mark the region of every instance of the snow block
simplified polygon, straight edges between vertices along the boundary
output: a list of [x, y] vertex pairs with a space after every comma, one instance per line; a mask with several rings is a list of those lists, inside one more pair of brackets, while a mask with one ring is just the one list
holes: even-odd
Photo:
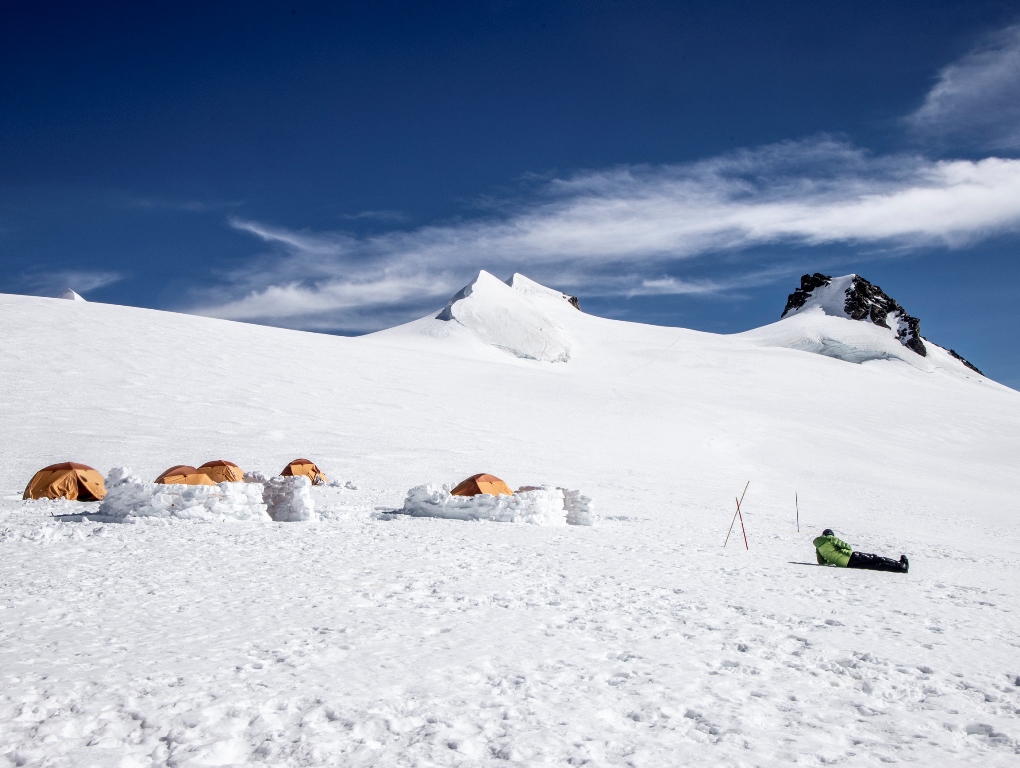
[[562, 489], [564, 497], [564, 505], [566, 512], [566, 521], [568, 525], [575, 525], [594, 526], [597, 518], [594, 503], [589, 497], [583, 495], [577, 490]]
[[119, 468], [110, 473], [113, 483], [99, 509], [99, 515], [112, 519], [124, 520], [130, 517], [176, 518], [217, 522], [229, 520], [248, 521], [270, 521], [263, 498], [263, 487], [259, 484], [225, 482], [212, 486], [167, 485], [145, 482], [127, 474], [126, 470]]
[[263, 498], [269, 515], [275, 522], [290, 522], [313, 521], [317, 519], [314, 503], [311, 493], [312, 483], [307, 476], [278, 476], [267, 479], [264, 485]]
[[592, 501], [578, 492], [545, 486], [515, 493], [511, 496], [482, 494], [468, 497], [450, 495], [448, 488], [431, 485], [422, 485], [409, 490], [402, 509], [403, 513], [415, 516], [468, 520], [485, 520], [497, 522], [529, 523], [538, 525], [595, 524]]

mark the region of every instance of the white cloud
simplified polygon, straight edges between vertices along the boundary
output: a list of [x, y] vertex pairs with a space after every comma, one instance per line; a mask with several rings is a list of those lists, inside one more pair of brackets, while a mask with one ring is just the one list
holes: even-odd
[[951, 140], [990, 150], [1020, 150], [1020, 24], [1006, 28], [985, 40], [980, 47], [942, 70], [935, 85], [928, 94], [920, 108], [906, 118], [907, 125], [919, 136], [943, 140]]
[[357, 238], [341, 233], [299, 232], [238, 219], [230, 220], [233, 227], [254, 235], [275, 249], [270, 259], [235, 277], [233, 289], [246, 294], [217, 298], [199, 312], [215, 316], [319, 327], [371, 327], [371, 315], [384, 310], [422, 313], [442, 302], [482, 267], [500, 275], [518, 271], [562, 289], [606, 295], [608, 285], [618, 295], [719, 292], [733, 288], [734, 281], [692, 281], [668, 274], [687, 260], [768, 245], [821, 246], [837, 243], [900, 248], [961, 247], [987, 236], [1020, 230], [1020, 160], [1001, 159], [933, 161], [917, 156], [874, 157], [845, 143], [824, 139], [747, 150], [694, 164], [659, 167], [627, 167], [579, 174], [544, 184], [531, 200], [500, 216]]
[[22, 275], [21, 282], [29, 291], [39, 294], [58, 296], [69, 288], [80, 294], [84, 294], [115, 283], [123, 279], [123, 275], [115, 272], [105, 271], [79, 270], [54, 270], [45, 272], [39, 271]]

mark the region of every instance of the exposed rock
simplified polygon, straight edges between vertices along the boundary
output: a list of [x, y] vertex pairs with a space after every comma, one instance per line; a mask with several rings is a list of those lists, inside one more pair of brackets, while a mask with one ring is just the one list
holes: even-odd
[[[799, 287], [789, 296], [782, 317], [810, 310], [820, 310], [827, 315], [865, 322], [891, 331], [898, 342], [921, 357], [928, 357], [928, 349], [921, 335], [919, 319], [908, 314], [903, 307], [878, 286], [855, 274], [838, 277], [816, 273], [802, 276]], [[945, 349], [948, 354], [975, 373], [984, 375], [979, 369], [953, 350]], [[854, 359], [856, 354], [841, 348], [838, 354], [832, 355], [843, 359]]]
[[[843, 278], [835, 278], [840, 288], [846, 283], [843, 300], [843, 314], [853, 320], [868, 321], [878, 326], [892, 330], [901, 344], [922, 356], [926, 356], [927, 352], [920, 334], [918, 318], [908, 315], [902, 307], [877, 286], [857, 275], [850, 275]], [[790, 295], [782, 317], [805, 307], [811, 299], [820, 299], [823, 288], [833, 285], [834, 278], [820, 273], [802, 276], [800, 287]], [[829, 304], [836, 297], [826, 296], [822, 303]]]
[[816, 272], [814, 275], [803, 275], [801, 279], [801, 285], [793, 293], [789, 295], [787, 304], [783, 312], [781, 317], [785, 317], [790, 311], [802, 308], [815, 289], [830, 284], [832, 279], [831, 277]]
[[949, 354], [953, 357], [958, 360], [964, 365], [975, 372], [983, 376], [984, 376], [983, 372], [981, 371], [975, 366], [952, 349], [948, 349]]
[[[851, 287], [846, 291], [846, 314], [855, 320], [869, 319], [873, 324], [892, 329], [902, 344], [922, 356], [926, 356], [927, 352], [920, 335], [918, 318], [908, 315], [902, 307], [877, 286], [858, 276], [854, 276]], [[889, 320], [896, 323], [896, 327], [890, 327]]]
[[567, 299], [570, 304], [580, 311], [581, 310], [578, 297], [574, 296], [567, 295]]

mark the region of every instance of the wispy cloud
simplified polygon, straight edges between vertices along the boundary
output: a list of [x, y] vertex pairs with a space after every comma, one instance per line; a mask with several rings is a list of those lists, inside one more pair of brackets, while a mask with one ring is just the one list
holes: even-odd
[[342, 218], [350, 220], [363, 220], [367, 219], [371, 220], [388, 221], [403, 221], [407, 218], [405, 214], [399, 211], [391, 210], [367, 210], [351, 214], [345, 214]]
[[193, 213], [221, 213], [236, 208], [241, 205], [242, 201], [214, 201], [161, 199], [149, 198], [136, 198], [128, 202], [129, 207], [148, 209], [155, 209]]
[[123, 274], [109, 271], [71, 270], [57, 270], [53, 271], [24, 273], [21, 277], [20, 283], [28, 292], [48, 296], [57, 296], [70, 288], [80, 294], [84, 294], [115, 283], [123, 279]]
[[767, 245], [816, 246], [836, 244], [907, 249], [929, 246], [960, 247], [992, 235], [1020, 230], [1020, 160], [1002, 159], [935, 161], [912, 155], [877, 157], [848, 144], [824, 138], [747, 150], [688, 165], [623, 167], [544, 182], [530, 199], [503, 206], [500, 216], [363, 237], [340, 233], [303, 232], [235, 218], [230, 225], [266, 242], [273, 254], [234, 277], [231, 292], [210, 299], [199, 311], [209, 315], [306, 327], [370, 327], [374, 312], [426, 311], [462, 285], [479, 267], [504, 275], [517, 270], [563, 289], [602, 293], [611, 284], [618, 295], [701, 294], [730, 290], [733, 283], [685, 279], [675, 274], [682, 263]]
[[920, 137], [953, 142], [988, 150], [1020, 150], [1020, 25], [1013, 25], [985, 39], [979, 47], [941, 71], [937, 81], [919, 108], [905, 119], [909, 128]]

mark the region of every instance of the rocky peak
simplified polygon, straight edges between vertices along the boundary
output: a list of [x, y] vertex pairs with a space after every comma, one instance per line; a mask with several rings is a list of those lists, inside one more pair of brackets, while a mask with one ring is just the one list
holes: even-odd
[[[837, 277], [816, 273], [802, 276], [800, 286], [789, 296], [782, 318], [810, 309], [820, 309], [826, 314], [866, 322], [890, 330], [904, 347], [923, 357], [929, 353], [920, 332], [920, 319], [908, 314], [903, 307], [878, 286], [855, 274]], [[980, 370], [953, 350], [946, 349], [948, 353], [968, 368], [982, 375]]]
[[787, 303], [781, 317], [784, 317], [793, 310], [797, 310], [803, 308], [815, 289], [830, 285], [832, 281], [831, 277], [816, 272], [814, 275], [803, 275], [801, 279], [801, 285], [793, 293], [789, 295]]
[[927, 351], [920, 334], [920, 322], [918, 318], [911, 316], [893, 299], [878, 286], [855, 274], [837, 278], [818, 273], [802, 276], [800, 286], [790, 295], [782, 316], [795, 313], [805, 308], [820, 307], [829, 314], [841, 314], [853, 320], [864, 321], [892, 330], [901, 344], [922, 356], [927, 356]]

